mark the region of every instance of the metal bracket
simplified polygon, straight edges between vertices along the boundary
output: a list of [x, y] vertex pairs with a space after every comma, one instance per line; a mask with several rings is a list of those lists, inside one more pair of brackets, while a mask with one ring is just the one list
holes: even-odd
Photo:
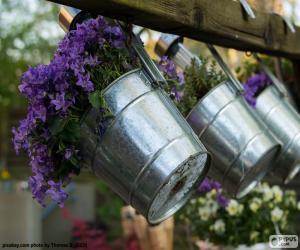
[[281, 16], [284, 21], [286, 25], [290, 30], [292, 33], [296, 33], [296, 30], [294, 25], [290, 19], [286, 16]]
[[234, 90], [238, 93], [243, 93], [243, 89], [242, 85], [239, 81], [233, 74], [218, 52], [213, 45], [209, 44], [207, 44], [207, 46], [213, 56], [216, 60], [227, 76], [229, 78], [230, 82], [233, 86]]
[[247, 0], [240, 0], [240, 2], [244, 10], [250, 18], [255, 19], [256, 17], [254, 12], [248, 3]]

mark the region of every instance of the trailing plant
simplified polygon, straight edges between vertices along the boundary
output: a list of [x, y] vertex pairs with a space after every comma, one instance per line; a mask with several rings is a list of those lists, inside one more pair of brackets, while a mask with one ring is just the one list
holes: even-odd
[[176, 67], [172, 61], [166, 57], [163, 57], [159, 63], [161, 71], [165, 74], [169, 82], [170, 89], [171, 93], [175, 96], [175, 101], [179, 109], [184, 116], [186, 116], [201, 98], [207, 94], [210, 90], [222, 82], [226, 80], [226, 78], [222, 71], [218, 70], [216, 66], [216, 62], [214, 61], [210, 64], [207, 58], [200, 58], [202, 63], [200, 66], [194, 58], [191, 62], [191, 65], [185, 69], [183, 73], [179, 72], [176, 72]]
[[59, 45], [52, 61], [47, 65], [40, 65], [34, 68], [30, 68], [23, 74], [19, 88], [20, 92], [27, 98], [29, 103], [26, 118], [20, 122], [19, 127], [12, 130], [14, 135], [13, 142], [17, 153], [22, 149], [28, 154], [33, 175], [28, 179], [33, 196], [40, 204], [45, 205], [45, 196], [50, 195], [61, 207], [68, 196], [63, 187], [68, 184], [74, 174], [79, 175], [81, 168], [81, 157], [79, 148], [80, 136], [80, 127], [87, 112], [92, 108], [99, 109], [103, 115], [99, 125], [100, 129], [99, 136], [103, 135], [112, 118], [112, 114], [106, 105], [102, 95], [102, 90], [118, 77], [134, 68], [139, 67], [139, 61], [126, 42], [126, 37], [119, 26], [108, 24], [103, 17], [94, 18], [78, 25], [76, 29], [67, 33]]
[[295, 219], [295, 215], [300, 212], [300, 201], [297, 202], [297, 196], [295, 191], [289, 190], [283, 191], [277, 186], [270, 186], [266, 183], [261, 184], [245, 197], [238, 201], [234, 199], [227, 199], [226, 194], [219, 183], [206, 179], [201, 185], [198, 191], [198, 195], [190, 201], [179, 216], [180, 220], [190, 228], [192, 237], [196, 239], [207, 240], [215, 244], [225, 246], [251, 245], [262, 242], [269, 242], [269, 235], [276, 234], [276, 230], [279, 230], [281, 234], [294, 234], [293, 223]]

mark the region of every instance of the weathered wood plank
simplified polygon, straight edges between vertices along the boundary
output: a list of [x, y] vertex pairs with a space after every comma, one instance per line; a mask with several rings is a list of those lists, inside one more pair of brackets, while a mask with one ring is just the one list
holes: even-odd
[[54, 2], [71, 6], [99, 14], [126, 21], [163, 32], [173, 33], [201, 41], [207, 42], [226, 47], [234, 48], [239, 50], [261, 52], [272, 55], [282, 56], [292, 59], [300, 59], [300, 28], [296, 27], [296, 34], [289, 31], [280, 16], [256, 11], [256, 19], [247, 19], [243, 11], [239, 2], [231, 0], [129, 0], [108, 0], [104, 1], [96, 0], [50, 0]]

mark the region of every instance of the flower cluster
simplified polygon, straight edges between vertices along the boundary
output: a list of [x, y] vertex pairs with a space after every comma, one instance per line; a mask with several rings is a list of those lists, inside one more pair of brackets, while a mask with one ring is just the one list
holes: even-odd
[[200, 58], [201, 66], [194, 58], [191, 62], [191, 65], [186, 68], [183, 72], [177, 70], [175, 65], [168, 57], [164, 56], [159, 63], [160, 70], [164, 73], [166, 78], [172, 84], [169, 84], [169, 92], [175, 95], [175, 102], [178, 108], [185, 117], [201, 98], [209, 91], [214, 87], [225, 80], [226, 78], [222, 72], [217, 69], [215, 60], [209, 66], [207, 58]]
[[264, 73], [259, 73], [255, 74], [248, 79], [244, 85], [244, 97], [245, 99], [249, 104], [250, 105], [255, 108], [256, 104], [256, 97], [268, 86], [272, 84], [272, 82], [268, 76]]
[[33, 196], [43, 206], [45, 198], [48, 195], [62, 207], [67, 195], [63, 188], [69, 182], [72, 175], [80, 173], [80, 154], [78, 146], [80, 139], [80, 125], [85, 114], [91, 107], [98, 108], [102, 111], [104, 120], [109, 117], [110, 113], [103, 103], [101, 91], [115, 79], [132, 68], [135, 60], [127, 48], [125, 35], [119, 26], [114, 26], [107, 23], [102, 16], [95, 19], [90, 19], [82, 24], [78, 24], [76, 29], [68, 32], [59, 45], [53, 59], [49, 65], [40, 65], [34, 68], [30, 68], [23, 74], [19, 88], [20, 92], [28, 99], [28, 110], [26, 118], [20, 122], [19, 127], [11, 129], [14, 135], [13, 142], [17, 154], [22, 149], [28, 154], [33, 173], [29, 181]]
[[277, 186], [271, 187], [265, 183], [260, 185], [244, 198], [239, 201], [232, 199], [226, 199], [226, 205], [224, 206], [217, 200], [218, 194], [225, 195], [219, 183], [210, 182], [207, 178], [199, 188], [200, 196], [193, 198], [183, 211], [180, 217], [190, 228], [193, 236], [197, 238], [201, 237], [201, 240], [208, 240], [212, 243], [229, 246], [236, 246], [242, 244], [252, 245], [256, 243], [269, 241], [269, 235], [276, 234], [277, 228], [283, 234], [293, 233], [292, 223], [296, 214], [300, 212], [300, 202], [297, 202], [297, 197], [295, 191], [283, 191]]
[[184, 81], [184, 77], [183, 72], [177, 71], [176, 67], [173, 61], [168, 58], [168, 56], [163, 56], [160, 61], [159, 63], [159, 67], [160, 71], [164, 73], [168, 82], [170, 86], [168, 91], [175, 97], [175, 102], [180, 102], [183, 96]]

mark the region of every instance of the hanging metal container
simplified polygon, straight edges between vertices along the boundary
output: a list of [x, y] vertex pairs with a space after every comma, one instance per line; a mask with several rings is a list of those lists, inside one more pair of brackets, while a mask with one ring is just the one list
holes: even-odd
[[282, 149], [277, 161], [274, 165], [276, 166], [274, 170], [276, 175], [282, 179], [285, 184], [286, 184], [298, 174], [300, 170], [300, 116], [299, 114], [288, 100], [280, 82], [266, 66], [261, 63], [262, 68], [269, 77], [273, 81], [273, 85], [268, 86], [264, 91], [258, 95], [255, 109], [260, 116], [262, 118], [269, 128], [283, 145]]
[[185, 204], [200, 182], [207, 175], [210, 157], [206, 150], [184, 118], [180, 113], [173, 102], [160, 86], [165, 80], [153, 62], [148, 56], [139, 40], [133, 37], [133, 42], [132, 46], [140, 57], [143, 67], [131, 71], [123, 75], [110, 84], [102, 93], [107, 105], [114, 117], [103, 135], [99, 136], [101, 116], [100, 110], [91, 109], [81, 127], [81, 152], [84, 164], [91, 166], [96, 175], [100, 177], [129, 204], [145, 217], [152, 224], [158, 223], [172, 215]]
[[149, 222], [155, 224], [169, 217], [185, 204], [197, 184], [203, 179], [208, 170], [208, 155], [205, 149], [167, 95], [159, 88], [152, 88], [153, 81], [144, 69], [136, 69], [122, 76], [111, 84], [103, 93], [105, 99], [115, 118], [101, 139], [94, 132], [97, 127], [97, 119], [101, 119], [101, 113], [95, 110], [91, 110], [83, 127], [82, 148], [85, 159], [99, 177], [106, 181], [112, 189], [120, 195], [126, 202], [134, 207], [147, 218]]
[[[242, 88], [239, 82], [235, 79], [214, 48], [210, 46], [211, 51], [228, 76], [231, 81], [221, 83], [204, 96], [197, 104], [187, 117], [188, 122], [197, 134], [212, 156], [212, 164], [209, 174], [212, 178], [222, 183], [224, 188], [233, 196], [240, 198], [247, 194], [266, 174], [272, 167], [280, 147], [278, 143], [268, 131], [265, 125], [261, 120], [246, 103], [242, 94]], [[181, 60], [180, 67], [183, 69], [190, 65], [191, 59], [196, 57], [191, 54], [190, 59], [182, 60], [179, 56], [176, 61]], [[180, 50], [188, 50], [180, 44]], [[178, 46], [173, 51], [179, 51]], [[163, 51], [170, 52], [170, 48]]]

